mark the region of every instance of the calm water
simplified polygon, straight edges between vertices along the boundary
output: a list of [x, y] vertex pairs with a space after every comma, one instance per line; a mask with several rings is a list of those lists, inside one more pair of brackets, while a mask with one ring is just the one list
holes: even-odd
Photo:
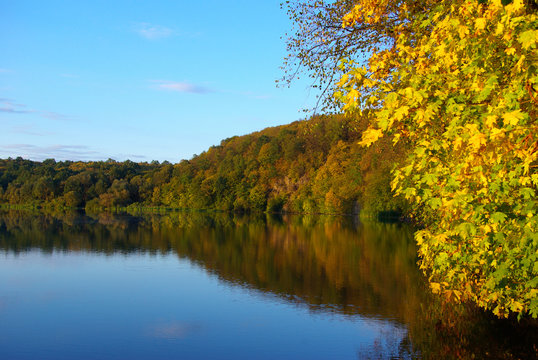
[[439, 321], [429, 315], [438, 308], [425, 290], [424, 281], [416, 266], [416, 253], [410, 229], [402, 225], [372, 223], [361, 224], [349, 218], [317, 217], [258, 218], [222, 214], [176, 213], [161, 215], [130, 216], [65, 214], [51, 215], [13, 211], [0, 213], [0, 359], [374, 359], [434, 357], [439, 354], [468, 355], [472, 351], [465, 348], [454, 352], [453, 345], [461, 340], [443, 342]]

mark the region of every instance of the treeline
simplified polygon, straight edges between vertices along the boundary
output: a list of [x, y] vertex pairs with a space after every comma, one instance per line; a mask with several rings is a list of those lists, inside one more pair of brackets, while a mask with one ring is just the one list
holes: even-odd
[[404, 147], [394, 148], [389, 137], [369, 148], [360, 147], [357, 143], [367, 122], [363, 119], [335, 115], [330, 116], [316, 116], [309, 120], [271, 128], [243, 136], [238, 136], [223, 140], [220, 145], [209, 148], [206, 152], [175, 164], [166, 162], [136, 163], [131, 161], [117, 162], [113, 160], [93, 162], [56, 161], [52, 159], [36, 162], [20, 158], [0, 160], [0, 203], [48, 207], [83, 207], [91, 209], [126, 207], [162, 207], [223, 210], [315, 213], [355, 213], [362, 209], [373, 213], [382, 211], [401, 212], [406, 210], [405, 202], [393, 197], [390, 191], [390, 169], [403, 158]]

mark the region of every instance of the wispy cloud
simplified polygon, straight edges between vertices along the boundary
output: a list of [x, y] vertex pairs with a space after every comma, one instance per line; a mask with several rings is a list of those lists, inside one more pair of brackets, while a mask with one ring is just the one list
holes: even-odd
[[239, 96], [257, 100], [267, 100], [272, 98], [272, 95], [266, 95], [257, 93], [250, 91], [240, 91], [216, 89], [193, 83], [184, 81], [156, 80], [150, 80], [150, 83], [153, 83], [152, 88], [162, 90], [186, 93], [203, 94], [215, 93], [226, 94], [231, 94], [235, 96]]
[[10, 132], [12, 133], [29, 135], [38, 136], [47, 136], [54, 135], [54, 133], [47, 131], [42, 131], [38, 130], [35, 126], [29, 125], [24, 125], [22, 126], [15, 126], [10, 128]]
[[0, 106], [0, 112], [6, 113], [17, 114], [24, 114], [33, 113], [34, 111], [29, 110], [25, 110], [15, 109], [11, 107]]
[[27, 105], [18, 103], [10, 99], [4, 98], [0, 98], [0, 113], [17, 114], [35, 114], [47, 119], [54, 120], [65, 121], [72, 120], [72, 117], [67, 115], [55, 112], [38, 110], [29, 108]]
[[55, 112], [43, 111], [41, 111], [39, 112], [42, 117], [53, 120], [66, 121], [72, 120], [72, 117], [71, 117], [67, 115]]
[[12, 70], [4, 68], [0, 68], [0, 74], [3, 73], [11, 73], [12, 71]]
[[61, 145], [39, 146], [28, 144], [9, 144], [7, 145], [0, 145], [0, 154], [4, 157], [15, 157], [20, 156], [24, 158], [35, 160], [43, 160], [49, 158], [54, 158], [60, 160], [90, 160], [101, 157], [99, 152], [91, 149], [87, 146], [81, 145]]
[[204, 94], [215, 92], [214, 90], [207, 87], [187, 82], [181, 82], [161, 80], [153, 80], [150, 82], [154, 83], [156, 88], [163, 90], [179, 92], [187, 93]]
[[[112, 158], [123, 159], [127, 159], [139, 161], [146, 160], [150, 159], [147, 156], [138, 154], [133, 154], [131, 153], [127, 154], [121, 153]], [[108, 158], [111, 156], [107, 157]]]
[[[104, 160], [109, 158], [124, 159], [135, 159], [138, 161], [147, 160], [147, 156], [135, 154], [105, 154], [90, 147], [85, 145], [72, 145], [60, 144], [40, 146], [36, 145], [18, 143], [20, 144], [14, 144], [0, 145], [0, 158], [15, 157], [21, 157], [37, 161], [41, 161], [49, 158], [53, 158], [57, 160], [90, 161]], [[34, 135], [40, 135], [38, 132]]]
[[0, 112], [6, 113], [17, 114], [25, 114], [34, 112], [35, 111], [31, 110], [26, 109], [26, 105], [17, 103], [13, 101], [10, 99], [4, 98], [0, 98]]
[[170, 28], [163, 26], [143, 22], [145, 23], [139, 23], [134, 26], [134, 31], [142, 37], [149, 40], [154, 40], [161, 39], [177, 35], [176, 31]]

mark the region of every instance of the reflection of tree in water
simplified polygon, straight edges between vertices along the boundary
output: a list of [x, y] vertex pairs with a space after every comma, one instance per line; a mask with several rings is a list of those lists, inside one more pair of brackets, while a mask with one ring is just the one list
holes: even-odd
[[[174, 247], [178, 253], [200, 263], [223, 279], [280, 295], [291, 300], [307, 304], [314, 309], [329, 309], [345, 313], [402, 320], [402, 316], [408, 303], [401, 300], [420, 292], [420, 277], [415, 265], [415, 252], [408, 232], [393, 225], [363, 225], [355, 226], [344, 220], [331, 218], [305, 226], [299, 220], [280, 223], [264, 222], [240, 224], [230, 227], [208, 227], [180, 237]], [[398, 243], [393, 242], [400, 236]]]
[[[529, 351], [529, 345], [524, 341], [536, 341], [528, 336], [519, 337], [517, 328], [506, 334], [506, 326], [472, 311], [446, 313], [424, 288], [424, 281], [416, 265], [416, 252], [410, 229], [405, 225], [373, 223], [363, 224], [354, 222], [353, 218], [308, 216], [262, 217], [244, 216], [225, 213], [190, 213], [178, 212], [132, 216], [103, 213], [88, 215], [74, 213], [48, 214], [11, 211], [0, 213], [0, 249], [12, 252], [20, 252], [38, 248], [45, 252], [62, 251], [75, 251], [111, 253], [174, 253], [198, 264], [224, 281], [276, 295], [300, 306], [306, 305], [313, 311], [337, 312], [351, 316], [357, 314], [372, 319], [392, 319], [408, 328], [408, 336], [401, 342], [402, 334], [389, 334], [365, 350], [359, 349], [359, 357], [373, 358], [412, 357], [413, 348], [420, 350], [423, 357], [450, 356], [464, 357], [490, 350], [490, 358], [496, 351], [501, 355]], [[492, 353], [489, 336], [499, 338]], [[470, 323], [457, 320], [464, 316]]]
[[23, 251], [33, 248], [39, 248], [45, 251], [91, 251], [108, 253], [121, 252], [142, 252], [165, 253], [172, 251], [199, 264], [225, 281], [276, 294], [291, 301], [308, 304], [312, 309], [323, 309], [352, 314], [395, 319], [403, 322], [408, 301], [402, 301], [422, 294], [420, 275], [416, 268], [415, 249], [408, 229], [397, 225], [375, 224], [355, 224], [348, 218], [326, 217], [293, 217], [284, 219], [221, 214], [187, 213], [173, 213], [165, 215], [131, 216], [65, 214], [61, 219], [51, 215], [29, 216], [16, 212], [0, 219], [5, 234], [0, 240], [0, 247], [12, 251]]

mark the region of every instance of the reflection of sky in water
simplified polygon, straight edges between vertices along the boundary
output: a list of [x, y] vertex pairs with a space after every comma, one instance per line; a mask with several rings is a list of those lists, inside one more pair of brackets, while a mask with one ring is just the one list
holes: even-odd
[[149, 328], [148, 332], [148, 336], [158, 338], [162, 338], [166, 339], [173, 340], [181, 339], [194, 334], [198, 330], [202, 327], [195, 323], [183, 323], [176, 321], [171, 322], [159, 323], [154, 325]]
[[347, 316], [328, 311], [314, 311], [277, 297], [222, 281], [186, 260], [180, 260], [174, 255], [105, 255], [93, 253], [55, 253], [51, 255], [35, 251], [17, 255], [3, 254], [0, 263], [0, 347], [5, 358], [21, 359], [100, 358], [104, 359], [127, 358], [212, 358], [216, 359], [267, 358], [341, 359], [396, 354], [399, 343], [407, 331], [399, 325], [387, 320]]

